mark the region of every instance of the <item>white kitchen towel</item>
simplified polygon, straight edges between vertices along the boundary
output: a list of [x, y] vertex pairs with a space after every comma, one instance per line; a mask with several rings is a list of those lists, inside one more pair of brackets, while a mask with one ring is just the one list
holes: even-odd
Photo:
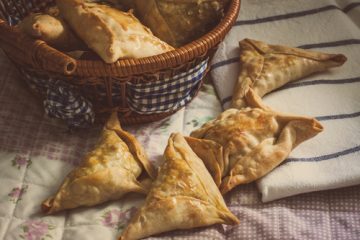
[[317, 74], [289, 84], [276, 91], [265, 96], [264, 103], [279, 111], [316, 117], [322, 123], [325, 128], [324, 132], [297, 147], [283, 164], [258, 181], [258, 187], [262, 194], [262, 200], [265, 202], [302, 193], [360, 184], [360, 1], [338, 0], [312, 0], [302, 1], [300, 5], [298, 0], [243, 0], [239, 18], [213, 58], [211, 73], [215, 87], [224, 109], [228, 108], [235, 82], [239, 72], [239, 53], [238, 42], [245, 38], [249, 38], [266, 42], [270, 44], [277, 44], [298, 47], [331, 53], [343, 53], [348, 57], [348, 61], [341, 67]]

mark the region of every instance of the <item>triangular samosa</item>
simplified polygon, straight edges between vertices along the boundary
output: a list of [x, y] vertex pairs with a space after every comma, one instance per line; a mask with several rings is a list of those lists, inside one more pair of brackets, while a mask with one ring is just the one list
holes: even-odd
[[92, 150], [84, 158], [79, 166], [78, 166], [69, 173], [55, 195], [49, 198], [43, 202], [42, 207], [43, 211], [49, 214], [66, 209], [70, 209], [82, 206], [91, 206], [111, 200], [119, 199], [125, 194], [130, 192], [147, 193], [147, 187], [137, 180], [144, 169], [151, 178], [155, 178], [155, 171], [147, 158], [143, 149], [135, 137], [123, 130], [122, 130], [116, 113], [113, 113], [103, 129], [102, 134], [98, 142]]
[[35, 13], [31, 13], [22, 20], [17, 26], [20, 30], [28, 35], [33, 38], [40, 39], [44, 41], [51, 46], [64, 51], [71, 51], [85, 49], [85, 45], [80, 40], [71, 30], [64, 20], [58, 16], [54, 16], [47, 14]]
[[155, 35], [172, 46], [175, 47], [180, 47], [200, 37], [210, 31], [215, 25], [219, 23], [224, 14], [228, 1], [229, 0], [146, 0], [133, 0], [135, 6], [135, 10], [141, 21], [151, 29]]
[[219, 187], [221, 183], [221, 178], [225, 173], [224, 165], [225, 166], [229, 165], [223, 162], [223, 147], [219, 144], [211, 140], [193, 138], [191, 137], [185, 137], [186, 141], [199, 158], [202, 159], [206, 167], [210, 173], [213, 177], [215, 183]]
[[271, 45], [258, 41], [249, 39], [245, 39], [239, 42], [240, 48], [240, 72], [232, 98], [231, 108], [239, 108], [246, 107], [244, 99], [245, 94], [250, 88], [261, 97], [270, 92], [284, 85], [289, 82], [295, 81], [317, 72], [320, 72], [333, 67], [337, 67], [343, 65], [347, 59], [343, 54], [330, 54], [282, 46], [276, 45]]
[[238, 224], [239, 222], [236, 216], [231, 213], [226, 206], [223, 198], [212, 178], [201, 160], [191, 149], [182, 135], [177, 133], [170, 136], [167, 147], [164, 154], [165, 161], [160, 168], [157, 179], [154, 182], [144, 204], [133, 217], [120, 238], [122, 240], [134, 240], [143, 238], [160, 233], [178, 229], [188, 229], [216, 224]]
[[114, 63], [120, 58], [139, 58], [151, 56], [174, 50], [174, 48], [154, 36], [150, 30], [146, 27], [130, 12], [124, 12], [106, 5], [95, 3], [89, 0], [57, 0], [56, 2], [60, 10], [60, 12], [64, 18], [80, 38], [107, 63]]
[[[220, 173], [222, 181], [220, 188], [221, 192], [224, 194], [236, 186], [242, 184], [251, 182], [265, 175], [277, 166], [288, 157], [291, 151], [302, 142], [316, 135], [324, 129], [316, 119], [302, 116], [284, 114], [276, 112], [267, 107], [261, 102], [261, 98], [250, 88], [244, 98], [246, 104], [253, 108], [233, 109], [228, 109], [221, 114], [215, 119], [204, 124], [201, 128], [196, 130], [191, 133], [191, 137], [197, 138], [197, 145], [203, 144], [204, 147], [194, 146], [193, 141], [189, 142], [195, 152], [203, 159], [208, 158], [217, 160], [210, 163], [214, 164], [223, 162], [217, 166], [211, 166], [210, 170], [212, 173], [213, 177], [217, 179]], [[209, 146], [209, 141], [213, 141], [222, 146], [222, 150], [208, 151], [208, 156], [197, 152], [201, 149]], [[214, 172], [214, 169], [221, 169], [222, 164], [223, 172]], [[208, 165], [210, 160], [204, 160]], [[221, 151], [223, 155], [218, 155]]]

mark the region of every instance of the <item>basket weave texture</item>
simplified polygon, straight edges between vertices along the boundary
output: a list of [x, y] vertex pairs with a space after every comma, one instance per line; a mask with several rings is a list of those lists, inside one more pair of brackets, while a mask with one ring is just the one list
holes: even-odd
[[[45, 93], [42, 84], [46, 84], [55, 79], [76, 88], [78, 92], [92, 103], [96, 115], [100, 119], [108, 113], [117, 110], [123, 124], [135, 124], [155, 121], [170, 115], [185, 105], [194, 97], [201, 86], [202, 80], [209, 68], [208, 62], [216, 51], [217, 47], [231, 28], [237, 18], [240, 7], [240, 0], [231, 0], [225, 15], [219, 24], [204, 36], [188, 44], [173, 51], [150, 57], [138, 59], [122, 59], [112, 64], [107, 64], [100, 60], [77, 60], [51, 47], [41, 40], [34, 40], [18, 31], [13, 25], [31, 12], [40, 12], [49, 6], [54, 5], [54, 1], [48, 0], [0, 0], [0, 46], [9, 58], [23, 74], [24, 78], [36, 91], [39, 96], [44, 97]], [[152, 99], [140, 99], [146, 92], [150, 96], [157, 96], [163, 105], [157, 108], [152, 107], [157, 102]]]

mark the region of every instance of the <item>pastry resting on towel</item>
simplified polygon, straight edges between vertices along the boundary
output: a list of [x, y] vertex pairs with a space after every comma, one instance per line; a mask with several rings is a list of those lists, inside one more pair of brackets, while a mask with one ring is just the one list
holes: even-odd
[[306, 140], [313, 137], [324, 129], [316, 119], [312, 118], [281, 113], [272, 110], [263, 104], [260, 97], [256, 95], [255, 91], [251, 88], [246, 92], [244, 100], [249, 108], [244, 108], [239, 110], [234, 108], [226, 110], [215, 119], [206, 123], [199, 129], [192, 132], [188, 142], [194, 151], [203, 161], [220, 187], [221, 192], [224, 194], [238, 185], [248, 183], [256, 180], [265, 175], [285, 160], [293, 149], [301, 143]]
[[226, 206], [222, 196], [209, 173], [203, 163], [191, 149], [181, 134], [177, 133], [170, 136], [167, 147], [164, 154], [165, 161], [160, 168], [157, 179], [154, 182], [144, 204], [133, 217], [130, 222], [121, 235], [120, 240], [134, 240], [143, 238], [160, 233], [177, 229], [188, 229], [216, 224], [230, 224], [232, 225], [240, 223], [237, 217], [230, 212]]
[[239, 77], [236, 83], [232, 99], [231, 108], [237, 108], [246, 107], [244, 97], [247, 91], [251, 88], [255, 93], [261, 97], [270, 92], [284, 85], [289, 82], [298, 80], [311, 74], [342, 65], [346, 62], [347, 58], [341, 54], [330, 54], [276, 45], [271, 45], [258, 41], [249, 39], [245, 39], [239, 42], [240, 48], [240, 72]]
[[84, 0], [56, 0], [57, 4], [63, 17], [69, 24], [81, 39], [107, 63], [114, 63], [120, 58], [139, 58], [151, 56], [174, 50], [171, 46], [154, 36], [150, 30], [141, 24], [139, 20], [135, 18], [131, 12], [123, 12], [114, 8]]
[[42, 207], [43, 211], [50, 214], [61, 210], [74, 208], [82, 206], [93, 206], [111, 200], [119, 199], [125, 194], [129, 192], [147, 193], [147, 186], [145, 186], [137, 180], [144, 169], [151, 178], [155, 178], [155, 171], [147, 158], [143, 149], [134, 137], [125, 131], [121, 129], [116, 113], [114, 113], [105, 126], [103, 130], [102, 135], [94, 149], [87, 154], [80, 165], [70, 172], [61, 185], [56, 194], [43, 202]]

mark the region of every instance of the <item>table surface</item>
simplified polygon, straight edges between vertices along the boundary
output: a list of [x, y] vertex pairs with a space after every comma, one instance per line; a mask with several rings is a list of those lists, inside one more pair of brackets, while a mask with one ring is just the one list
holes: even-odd
[[[53, 194], [67, 173], [80, 162], [85, 153], [93, 146], [99, 136], [102, 126], [95, 126], [91, 129], [81, 130], [69, 133], [66, 125], [61, 121], [49, 118], [45, 115], [41, 101], [30, 92], [17, 71], [4, 55], [0, 53], [0, 239], [10, 240], [21, 239], [32, 240], [109, 239], [117, 239], [129, 218], [129, 209], [139, 207], [144, 200], [143, 196], [130, 194], [123, 199], [106, 203], [92, 208], [82, 208], [64, 212], [51, 216], [44, 216], [39, 209], [41, 201]], [[150, 239], [356, 239], [360, 239], [360, 186], [356, 186], [326, 191], [307, 193], [263, 204], [255, 184], [248, 184], [237, 188], [225, 197], [228, 207], [242, 222], [236, 226], [215, 225], [210, 227], [165, 233]], [[185, 108], [168, 118], [158, 122], [125, 128], [137, 137], [147, 151], [152, 162], [157, 166], [162, 160], [162, 153], [166, 145], [169, 133], [178, 131], [187, 134], [218, 114], [223, 110], [211, 84], [205, 84], [196, 99]], [[251, 1], [244, 1], [248, 6]]]

